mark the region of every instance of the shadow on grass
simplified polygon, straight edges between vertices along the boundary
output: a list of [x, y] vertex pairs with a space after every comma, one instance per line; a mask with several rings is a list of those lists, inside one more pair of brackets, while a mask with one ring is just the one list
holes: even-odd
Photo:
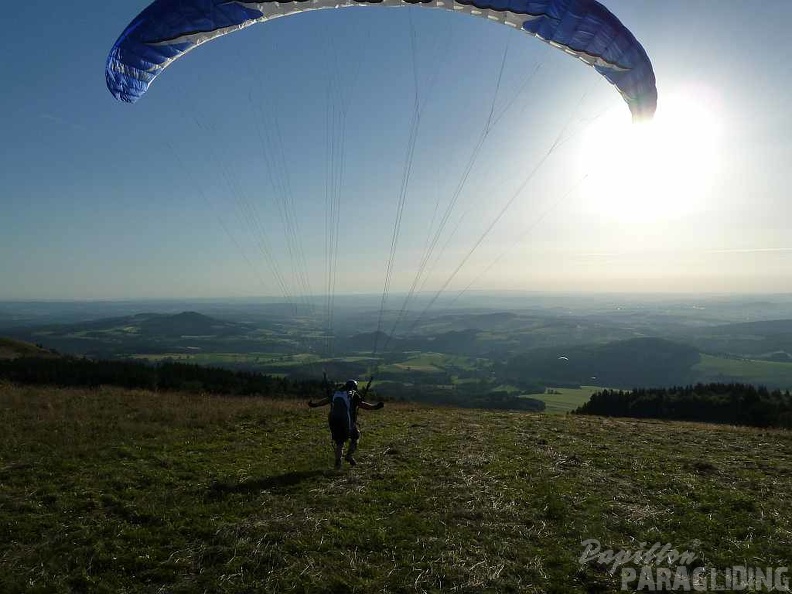
[[252, 478], [239, 482], [221, 481], [215, 481], [209, 485], [207, 496], [211, 499], [219, 499], [232, 494], [241, 494], [265, 491], [280, 492], [288, 492], [293, 490], [303, 482], [314, 478], [328, 475], [328, 470], [308, 470], [306, 471], [293, 471], [277, 475]]

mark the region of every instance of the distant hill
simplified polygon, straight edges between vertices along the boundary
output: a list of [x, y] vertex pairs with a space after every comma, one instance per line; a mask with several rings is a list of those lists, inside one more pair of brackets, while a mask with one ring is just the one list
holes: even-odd
[[10, 329], [4, 331], [7, 335], [20, 340], [39, 343], [65, 353], [103, 357], [112, 356], [119, 353], [181, 350], [185, 339], [204, 344], [211, 342], [214, 348], [217, 341], [244, 339], [254, 334], [256, 328], [250, 324], [224, 321], [195, 312], [182, 312], [177, 314], [142, 313], [128, 316], [107, 318], [77, 323], [44, 325]]
[[700, 361], [700, 355], [695, 348], [663, 339], [647, 337], [614, 342], [603, 345], [576, 346], [565, 349], [533, 349], [510, 359], [499, 372], [505, 379], [520, 383], [541, 381], [553, 385], [576, 384], [592, 384], [615, 387], [664, 386], [688, 383], [692, 375], [691, 367]]
[[792, 352], [792, 319], [780, 319], [720, 325], [704, 329], [697, 329], [694, 335], [687, 337], [685, 341], [695, 345], [702, 351], [712, 353], [728, 353], [733, 355], [770, 360], [788, 361]]
[[53, 358], [59, 355], [41, 347], [27, 342], [13, 339], [0, 337], [0, 360], [5, 360], [14, 359], [22, 357], [30, 357]]
[[533, 317], [522, 316], [512, 312], [501, 312], [469, 313], [441, 314], [426, 320], [420, 326], [422, 333], [430, 333], [454, 331], [478, 330], [503, 331], [525, 326], [534, 323]]
[[70, 324], [58, 324], [37, 326], [10, 330], [13, 332], [26, 331], [30, 333], [60, 336], [90, 333], [122, 332], [127, 335], [134, 334], [156, 336], [195, 336], [244, 333], [249, 332], [251, 328], [248, 324], [224, 321], [195, 312], [184, 312], [175, 314], [142, 313], [129, 316], [107, 318]]
[[250, 331], [249, 325], [239, 323], [222, 321], [196, 312], [185, 312], [174, 315], [154, 314], [146, 314], [135, 316], [135, 322], [140, 332], [144, 334], [174, 337], [189, 336], [211, 336], [235, 334]]
[[712, 327], [706, 331], [712, 335], [741, 335], [770, 336], [782, 334], [792, 334], [792, 319], [783, 319], [779, 320], [769, 320], [727, 324]]

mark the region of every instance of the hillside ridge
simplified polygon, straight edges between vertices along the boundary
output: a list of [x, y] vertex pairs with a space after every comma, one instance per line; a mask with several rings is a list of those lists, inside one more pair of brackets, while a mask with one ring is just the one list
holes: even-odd
[[10, 338], [0, 337], [0, 360], [5, 360], [23, 357], [31, 357], [52, 358], [60, 356], [57, 353], [40, 346], [28, 342]]
[[637, 543], [661, 543], [695, 555], [695, 567], [712, 568], [723, 584], [723, 569], [746, 564], [763, 568], [788, 566], [792, 519], [792, 432], [687, 423], [497, 412], [387, 403], [382, 411], [360, 411], [362, 437], [355, 467], [334, 471], [325, 410], [310, 410], [304, 402], [110, 389], [78, 390], [0, 386], [0, 402], [5, 424], [0, 443], [0, 479], [3, 485], [0, 591], [201, 591], [404, 592], [443, 591], [587, 594], [621, 592], [621, 573], [595, 560], [581, 561], [582, 541], [594, 539], [606, 550], [635, 550]]

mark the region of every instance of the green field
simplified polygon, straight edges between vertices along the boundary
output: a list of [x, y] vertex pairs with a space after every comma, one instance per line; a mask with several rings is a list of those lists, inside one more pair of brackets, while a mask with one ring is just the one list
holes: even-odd
[[142, 360], [154, 363], [168, 360], [201, 365], [211, 365], [264, 364], [283, 359], [285, 360], [287, 356], [279, 353], [233, 353], [211, 352], [195, 352], [191, 353], [179, 352], [172, 353], [152, 354], [138, 354], [128, 357], [132, 359]]
[[734, 381], [762, 385], [784, 389], [792, 389], [792, 363], [775, 362], [744, 359], [728, 358], [702, 354], [700, 363], [693, 367], [702, 382], [725, 381]]
[[383, 411], [361, 412], [363, 438], [355, 469], [332, 470], [324, 410], [310, 410], [301, 402], [101, 389], [89, 391], [0, 386], [0, 592], [85, 592], [550, 592], [567, 594], [620, 592], [620, 574], [593, 560], [581, 564], [582, 540], [597, 538], [605, 549], [636, 549], [641, 542], [667, 544], [696, 556], [695, 566], [718, 569], [738, 565], [788, 567], [792, 545], [792, 433], [719, 426], [387, 404]]
[[382, 366], [382, 371], [395, 372], [434, 372], [453, 369], [466, 370], [473, 370], [475, 359], [470, 357], [441, 353], [425, 352], [408, 352], [404, 352], [405, 358], [402, 362]]
[[[546, 393], [542, 394], [531, 394], [530, 397], [540, 400], [546, 403], [546, 407], [545, 412], [552, 413], [566, 413], [576, 409], [589, 400], [592, 394], [603, 389], [595, 386], [582, 386], [579, 388], [560, 388], [552, 387], [548, 388]], [[547, 393], [551, 391], [559, 394]]]

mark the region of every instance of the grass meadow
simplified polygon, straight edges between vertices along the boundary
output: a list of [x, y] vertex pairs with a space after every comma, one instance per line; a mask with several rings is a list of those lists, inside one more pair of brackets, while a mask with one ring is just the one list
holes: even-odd
[[792, 363], [720, 357], [702, 354], [700, 363], [694, 366], [693, 370], [705, 381], [737, 381], [746, 383], [777, 386], [783, 389], [792, 389]]
[[189, 394], [166, 394], [106, 388], [89, 391], [0, 385], [0, 592], [534, 592], [583, 593], [620, 591], [620, 572], [593, 560], [581, 564], [582, 540], [598, 539], [604, 549], [638, 549], [642, 543], [663, 543], [696, 554], [695, 565], [711, 568], [789, 565], [792, 542], [792, 433], [697, 424], [500, 412], [388, 403], [382, 411], [361, 411], [362, 438], [357, 467], [333, 471], [325, 409], [309, 409], [301, 402]]
[[582, 386], [579, 388], [574, 388], [554, 387], [548, 388], [544, 394], [531, 394], [530, 397], [543, 401], [546, 405], [545, 413], [566, 413], [576, 409], [590, 400], [591, 395], [604, 389], [603, 388], [592, 386]]

